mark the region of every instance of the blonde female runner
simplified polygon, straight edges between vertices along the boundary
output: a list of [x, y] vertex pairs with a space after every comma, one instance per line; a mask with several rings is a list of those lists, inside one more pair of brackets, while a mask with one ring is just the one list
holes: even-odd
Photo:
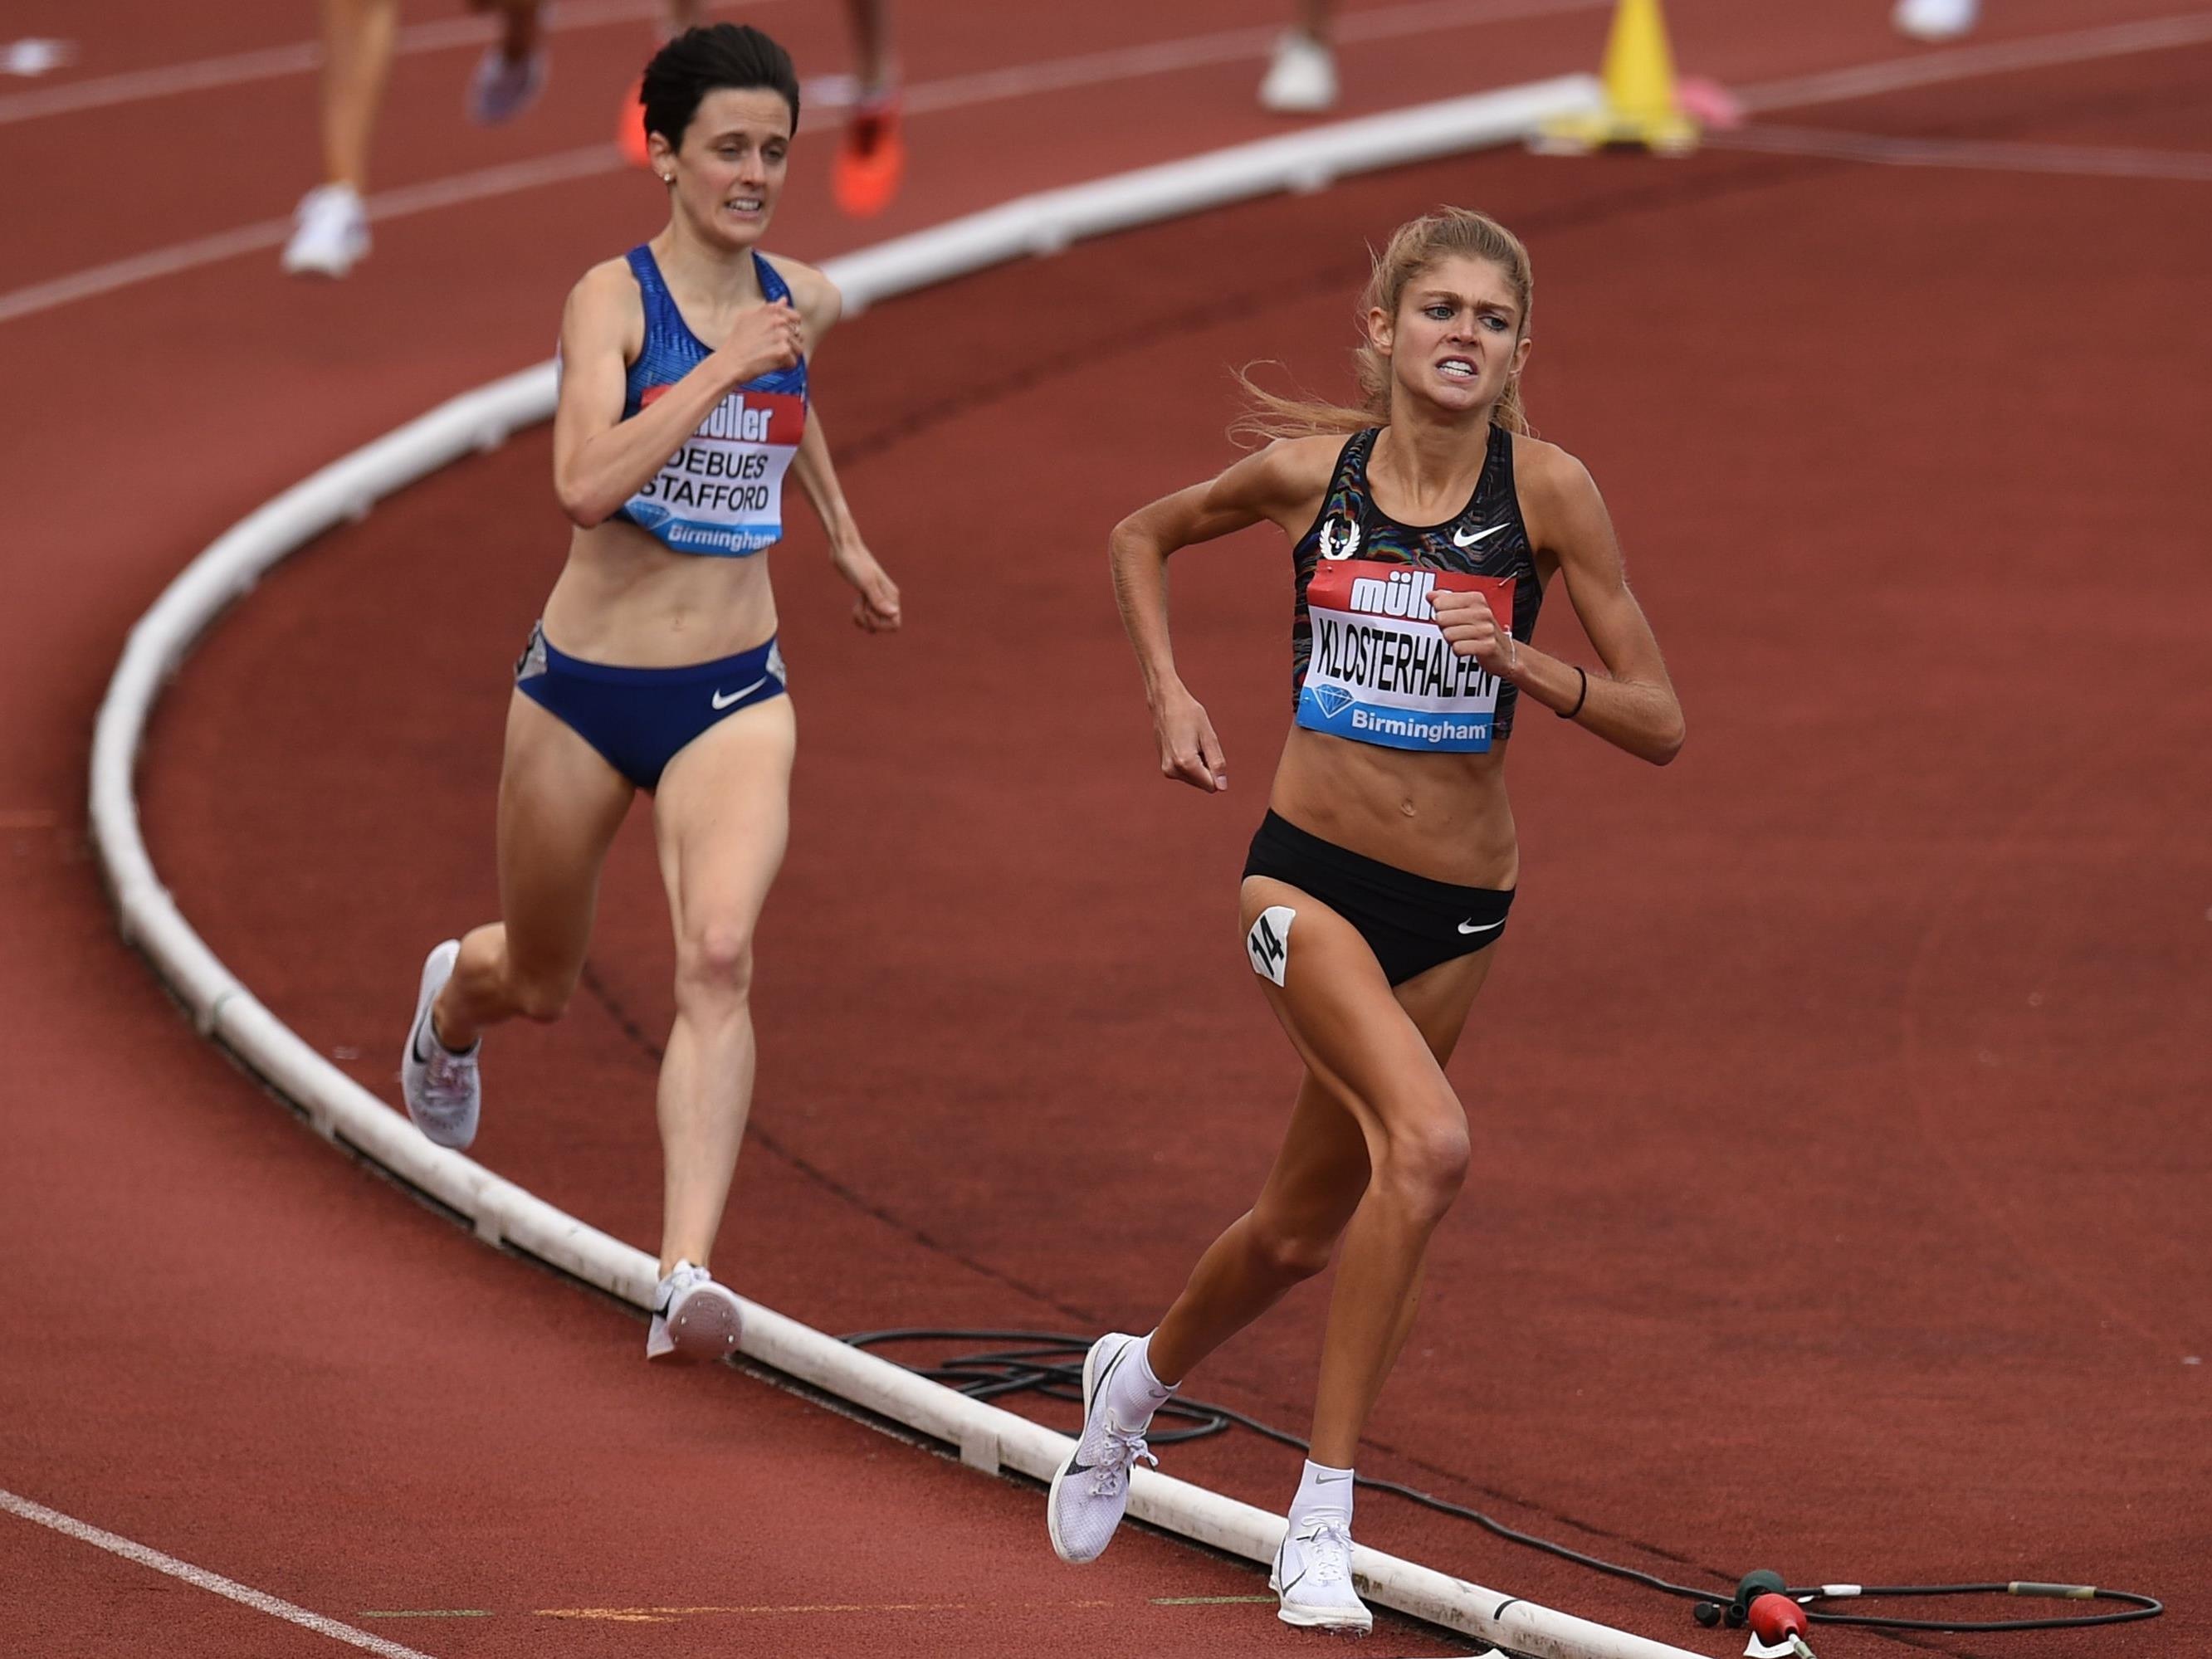
[[[1048, 1519], [1054, 1550], [1070, 1562], [1096, 1559], [1121, 1521], [1151, 1415], [1209, 1354], [1342, 1249], [1326, 1332], [1310, 1454], [1270, 1582], [1289, 1624], [1364, 1632], [1372, 1623], [1350, 1570], [1354, 1456], [1365, 1422], [1413, 1323], [1428, 1239], [1459, 1192], [1471, 1160], [1468, 1118], [1443, 1069], [1496, 957], [1521, 871], [1504, 773], [1516, 715], [1530, 700], [1636, 757], [1664, 764], [1683, 743], [1683, 716], [1594, 483], [1574, 457], [1528, 434], [1519, 387], [1530, 349], [1531, 265], [1520, 242], [1484, 215], [1447, 210], [1402, 226], [1377, 262], [1363, 304], [1364, 410], [1261, 398], [1267, 447], [1129, 516], [1109, 542], [1117, 596], [1144, 677], [1165, 777], [1212, 793], [1228, 783], [1220, 740], [1177, 672], [1167, 630], [1166, 561], [1176, 550], [1267, 520], [1293, 544], [1297, 597], [1291, 643], [1294, 719], [1243, 875], [1239, 905], [1250, 968], [1306, 1067], [1282, 1146], [1255, 1202], [1213, 1243], [1150, 1335], [1107, 1334], [1090, 1350], [1084, 1370], [1085, 1421], [1076, 1452], [1052, 1484]], [[1545, 591], [1556, 574], [1605, 667], [1595, 672], [1539, 651], [1530, 642]]]

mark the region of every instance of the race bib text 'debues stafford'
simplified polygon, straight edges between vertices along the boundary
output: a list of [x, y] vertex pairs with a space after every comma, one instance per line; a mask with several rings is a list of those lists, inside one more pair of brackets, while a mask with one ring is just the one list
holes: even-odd
[[1437, 590], [1481, 592], [1504, 628], [1513, 616], [1514, 579], [1469, 575], [1369, 561], [1348, 560], [1323, 565], [1309, 581], [1306, 595], [1312, 646], [1296, 713], [1298, 726], [1346, 738], [1393, 748], [1451, 752], [1486, 752], [1491, 747], [1500, 683], [1474, 659], [1455, 653], [1435, 620], [1430, 596]]
[[[784, 477], [804, 435], [807, 410], [800, 396], [740, 389], [726, 397], [625, 506], [629, 517], [678, 551], [742, 554], [772, 546], [781, 536], [781, 494]], [[648, 405], [664, 388], [655, 387], [640, 401]]]

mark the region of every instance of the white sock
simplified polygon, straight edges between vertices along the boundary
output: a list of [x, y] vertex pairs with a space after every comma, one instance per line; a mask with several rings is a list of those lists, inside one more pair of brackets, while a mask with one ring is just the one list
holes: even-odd
[[1325, 1519], [1336, 1521], [1348, 1529], [1352, 1514], [1354, 1492], [1353, 1470], [1321, 1465], [1309, 1459], [1304, 1464], [1301, 1480], [1289, 1512], [1289, 1522], [1294, 1530], [1305, 1522]]
[[1107, 1412], [1115, 1425], [1126, 1431], [1142, 1431], [1156, 1411], [1173, 1394], [1175, 1385], [1161, 1382], [1152, 1370], [1149, 1358], [1149, 1334], [1109, 1377], [1107, 1390]]

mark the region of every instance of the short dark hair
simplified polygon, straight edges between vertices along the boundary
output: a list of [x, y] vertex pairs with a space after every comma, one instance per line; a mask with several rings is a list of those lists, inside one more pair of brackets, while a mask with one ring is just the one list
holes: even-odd
[[751, 27], [723, 22], [690, 29], [668, 42], [648, 63], [639, 90], [646, 131], [660, 134], [677, 149], [705, 96], [713, 90], [763, 88], [780, 94], [788, 104], [794, 133], [799, 118], [799, 83], [789, 53], [767, 34]]

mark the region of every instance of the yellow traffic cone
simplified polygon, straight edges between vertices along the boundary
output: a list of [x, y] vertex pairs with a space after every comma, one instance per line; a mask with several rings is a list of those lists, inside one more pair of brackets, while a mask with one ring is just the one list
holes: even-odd
[[1683, 112], [1676, 98], [1673, 60], [1659, 0], [1619, 0], [1611, 27], [1602, 70], [1606, 108], [1592, 114], [1559, 118], [1545, 125], [1531, 143], [1532, 148], [1553, 154], [1583, 154], [1607, 145], [1639, 145], [1662, 155], [1685, 155], [1696, 147], [1700, 129]]

